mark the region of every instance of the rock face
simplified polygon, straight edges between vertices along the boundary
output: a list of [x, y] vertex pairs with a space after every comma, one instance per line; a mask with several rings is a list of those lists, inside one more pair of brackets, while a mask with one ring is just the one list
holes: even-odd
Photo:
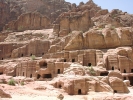
[[65, 47], [64, 49], [69, 50], [75, 50], [82, 49], [84, 43], [83, 42], [83, 37], [82, 32], [74, 32], [73, 30], [72, 35], [69, 42], [68, 43]]
[[[67, 2], [66, 2], [63, 0], [38, 0], [37, 4], [36, 1], [37, 0], [15, 0], [11, 1], [7, 0], [0, 0], [0, 6], [1, 4], [0, 9], [1, 9], [0, 12], [0, 32], [2, 29], [4, 25], [5, 27], [5, 23], [6, 24], [10, 21], [16, 20], [21, 14], [33, 12], [38, 12], [42, 14], [44, 16], [46, 16], [50, 18], [52, 23], [58, 16], [59, 15], [63, 12], [64, 12], [68, 11], [71, 7], [70, 6], [71, 4]], [[11, 21], [10, 23], [12, 23]]]
[[[91, 1], [87, 2], [87, 3], [82, 5], [76, 6], [76, 4], [73, 4], [72, 6], [72, 10], [69, 11], [61, 14], [56, 20], [55, 23], [56, 25], [55, 26], [56, 28], [54, 28], [55, 30], [53, 31], [57, 33], [55, 34], [60, 34], [57, 32], [62, 32], [64, 29], [67, 30], [68, 33], [74, 31], [74, 30], [81, 31], [85, 32], [86, 31], [91, 27], [93, 26], [93, 21], [92, 23], [91, 17], [93, 17], [96, 11], [102, 9], [99, 7], [97, 7], [97, 5]], [[58, 23], [59, 27], [57, 27], [56, 27], [57, 25]], [[92, 9], [93, 8], [95, 9]]]
[[83, 77], [77, 76], [79, 77], [74, 76], [70, 76], [69, 78], [69, 74], [68, 76], [64, 76], [64, 79], [63, 77], [59, 77], [52, 81], [54, 82], [52, 83], [54, 87], [58, 88], [62, 88], [63, 89], [70, 95], [78, 95], [82, 94], [83, 95], [88, 94], [86, 93], [90, 91], [99, 92], [111, 92], [116, 91], [120, 93], [128, 93], [129, 91], [127, 87], [122, 80], [116, 77], [114, 78], [110, 77], [109, 80], [106, 80], [110, 82], [108, 83], [106, 83], [102, 81], [95, 77], [96, 78], [90, 77]]
[[110, 77], [109, 80], [111, 86], [116, 93], [118, 92], [121, 93], [128, 93], [129, 91], [126, 85], [123, 81], [123, 80], [120, 79], [116, 77]]
[[13, 50], [19, 47], [23, 46], [23, 43], [9, 43], [1, 42], [0, 45], [0, 59], [2, 60], [6, 58], [10, 58], [11, 56], [12, 50]]
[[19, 16], [17, 20], [9, 22], [4, 28], [4, 30], [9, 30], [18, 31], [22, 31], [30, 29], [34, 30], [32, 29], [41, 29], [48, 28], [50, 24], [50, 19], [46, 17], [41, 15], [42, 14], [36, 13], [26, 13], [28, 14], [23, 14], [20, 16]]
[[17, 63], [15, 76], [20, 76], [29, 77], [30, 78], [35, 77], [36, 67], [36, 61], [32, 60], [27, 60], [29, 61], [21, 61], [18, 65]]
[[94, 27], [105, 28], [105, 25], [111, 24], [112, 26], [112, 28], [121, 27], [132, 27], [133, 25], [133, 19], [132, 15], [129, 14], [125, 12], [123, 12], [117, 9], [115, 9], [110, 12], [109, 13], [107, 9], [102, 9], [96, 5], [93, 1], [90, 0], [85, 4], [81, 2], [82, 3], [78, 5], [80, 6], [76, 6], [76, 4], [72, 4], [71, 10], [67, 12], [62, 13], [57, 19], [56, 19], [54, 28], [54, 32], [60, 36], [60, 32], [61, 34], [63, 30], [67, 30], [65, 31], [68, 32], [68, 33], [76, 30], [77, 31], [81, 31], [85, 32], [89, 30], [90, 28]]
[[129, 27], [124, 27], [114, 28], [108, 27], [106, 28], [100, 29], [100, 30], [96, 28], [93, 28], [86, 32], [82, 33], [83, 32], [74, 31], [70, 33], [70, 34], [63, 38], [62, 39], [62, 40], [57, 43], [60, 43], [62, 47], [62, 50], [73, 50], [90, 49], [106, 49], [115, 48], [121, 46], [131, 46], [132, 44], [132, 38], [133, 28]]
[[11, 95], [6, 93], [7, 92], [4, 92], [0, 87], [0, 97], [5, 98], [11, 98]]
[[95, 23], [98, 25], [105, 24], [110, 24], [115, 27], [132, 27], [133, 25], [133, 19], [132, 15], [131, 15], [126, 12], [122, 12], [122, 11], [118, 9], [115, 9], [113, 10], [109, 13], [103, 14], [105, 15], [97, 16], [93, 17], [92, 20], [96, 22]]
[[27, 44], [23, 46], [13, 50], [11, 56], [13, 58], [26, 56], [30, 56], [34, 55], [39, 56], [44, 55], [46, 52], [47, 54], [47, 52], [50, 47], [50, 42], [48, 41], [35, 40], [31, 40], [33, 41], [30, 41], [28, 45]]
[[[40, 60], [37, 64], [36, 68], [35, 79], [38, 80], [42, 80], [54, 78], [56, 75], [61, 74], [63, 73], [64, 69], [65, 67], [66, 69], [66, 66], [64, 62], [57, 62], [44, 60]], [[69, 63], [68, 66], [70, 65]]]
[[9, 11], [10, 13], [10, 7], [9, 9], [8, 3], [5, 2], [5, 0], [0, 0], [0, 32], [5, 24], [6, 23], [9, 21], [9, 15], [10, 17]]
[[[63, 0], [38, 0], [38, 3], [35, 3], [35, 0], [28, 0], [27, 3], [22, 0], [21, 1], [22, 7], [22, 8], [18, 14], [16, 9], [21, 8], [19, 5], [11, 11], [14, 12], [14, 16], [18, 16], [23, 12], [24, 14], [18, 17], [18, 19], [10, 22], [5, 26], [5, 30], [22, 31], [27, 30], [23, 32], [4, 33], [0, 34], [0, 41], [2, 41], [0, 44], [0, 74], [4, 74], [14, 76], [21, 76], [28, 77], [32, 78], [36, 80], [49, 80], [53, 79], [53, 86], [57, 88], [61, 88], [65, 90], [68, 94], [74, 95], [81, 94], [86, 94], [91, 91], [98, 92], [111, 92], [128, 93], [129, 91], [126, 85], [127, 84], [128, 86], [133, 85], [133, 47], [132, 49], [133, 41], [133, 31], [132, 24], [132, 20], [131, 15], [115, 10], [109, 13], [107, 9], [103, 10], [99, 7], [91, 0], [85, 4], [82, 1], [78, 7], [76, 4], [72, 4], [71, 6]], [[35, 30], [38, 29], [47, 28], [50, 24], [55, 18], [56, 14], [50, 13], [54, 11], [50, 9], [57, 10], [53, 7], [58, 7], [56, 8], [62, 10], [58, 12], [65, 11], [60, 8], [64, 8], [72, 9], [67, 12], [61, 13], [54, 23], [54, 29]], [[14, 2], [7, 2], [0, 0], [4, 6], [4, 3], [8, 5], [12, 4]], [[15, 0], [15, 4], [13, 4], [13, 8], [16, 3], [20, 2], [19, 0]], [[50, 17], [48, 18], [43, 16], [45, 13]], [[25, 13], [28, 11], [32, 11], [34, 13]], [[43, 11], [44, 8], [48, 8], [49, 12], [48, 13], [47, 9]], [[123, 20], [127, 20], [125, 24]], [[27, 10], [24, 9], [27, 5]], [[35, 9], [38, 12], [34, 12]], [[2, 16], [7, 16], [3, 14]], [[51, 21], [49, 18], [52, 18]], [[120, 16], [124, 16], [120, 18]]]

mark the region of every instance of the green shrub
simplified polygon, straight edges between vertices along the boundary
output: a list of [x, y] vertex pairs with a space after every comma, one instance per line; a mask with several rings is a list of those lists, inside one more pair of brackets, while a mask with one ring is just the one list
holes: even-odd
[[19, 83], [23, 86], [24, 84], [24, 82]]
[[19, 26], [18, 29], [18, 31], [22, 31], [24, 27], [23, 26]]
[[11, 30], [9, 29], [11, 28], [7, 28], [7, 31]]
[[92, 66], [90, 68], [89, 66], [89, 71], [91, 75], [95, 75], [96, 73]]
[[8, 83], [8, 85], [10, 85], [15, 86], [15, 82], [14, 79], [10, 79]]
[[35, 60], [36, 56], [34, 55], [32, 55], [31, 58], [33, 60]]
[[115, 28], [115, 26], [112, 26], [111, 29], [114, 30]]

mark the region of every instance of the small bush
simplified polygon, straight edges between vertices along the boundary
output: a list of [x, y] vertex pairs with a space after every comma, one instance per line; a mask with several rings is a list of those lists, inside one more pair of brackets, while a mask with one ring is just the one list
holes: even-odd
[[115, 26], [112, 26], [111, 29], [114, 30], [115, 28]]
[[10, 79], [8, 83], [8, 85], [10, 85], [15, 86], [15, 82], [14, 79]]
[[24, 82], [19, 83], [23, 86], [24, 84]]
[[89, 66], [89, 71], [91, 75], [95, 75], [96, 73], [92, 66], [90, 68]]
[[18, 29], [18, 31], [22, 31], [24, 27], [23, 26], [19, 26]]
[[33, 60], [35, 60], [36, 56], [34, 55], [32, 55], [31, 58]]

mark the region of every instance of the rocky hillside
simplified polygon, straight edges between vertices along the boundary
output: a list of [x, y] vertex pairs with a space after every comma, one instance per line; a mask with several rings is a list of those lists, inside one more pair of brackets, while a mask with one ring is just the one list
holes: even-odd
[[6, 23], [10, 20], [9, 19], [10, 14], [8, 13], [10, 13], [10, 9], [7, 3], [5, 3], [5, 0], [0, 0], [0, 32], [5, 24]]
[[[38, 2], [34, 2], [37, 0], [15, 0], [10, 2], [6, 0], [0, 0], [1, 7], [0, 14], [1, 29], [4, 28], [4, 30], [0, 34], [0, 75], [4, 74], [15, 77], [18, 76], [22, 76], [26, 78], [32, 78], [36, 80], [56, 79], [52, 85], [56, 88], [61, 88], [65, 90], [68, 94], [86, 94], [91, 91], [98, 92], [108, 92], [129, 93], [127, 86], [133, 85], [133, 20], [133, 16], [125, 12], [115, 9], [110, 12], [106, 9], [103, 9], [97, 5], [91, 0], [86, 3], [81, 2], [78, 6], [76, 4], [72, 4], [68, 3], [63, 0], [38, 0]], [[46, 29], [50, 27], [52, 21], [54, 26], [50, 29]], [[66, 83], [69, 82], [70, 84]]]
[[122, 10], [115, 9], [110, 12], [109, 13], [107, 9], [102, 9], [91, 0], [84, 4], [82, 1], [78, 6], [77, 6], [73, 4], [72, 6], [72, 10], [63, 13], [56, 19], [55, 24], [56, 24], [54, 29], [56, 29], [53, 31], [60, 35], [63, 34], [68, 34], [70, 32], [75, 30], [80, 31], [86, 32], [87, 31], [91, 28], [94, 27], [104, 28], [106, 25], [111, 24], [113, 28], [120, 27], [132, 27], [133, 25], [133, 16], [125, 12], [120, 11]]
[[22, 15], [21, 14], [33, 12], [38, 12], [50, 18], [51, 20], [52, 23], [58, 16], [59, 15], [63, 12], [64, 12], [68, 11], [71, 7], [71, 4], [67, 2], [66, 2], [63, 0], [38, 0], [36, 3], [36, 0], [0, 0], [0, 31], [2, 30], [3, 26], [9, 22], [9, 21], [16, 20], [18, 16]]

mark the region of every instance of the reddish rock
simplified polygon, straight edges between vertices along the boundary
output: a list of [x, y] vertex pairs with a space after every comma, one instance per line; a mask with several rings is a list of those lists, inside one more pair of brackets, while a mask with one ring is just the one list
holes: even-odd
[[21, 17], [20, 15], [16, 21], [9, 22], [4, 28], [4, 30], [11, 29], [9, 30], [18, 31], [22, 31], [30, 29], [41, 29], [48, 28], [50, 24], [50, 22], [49, 18], [45, 17], [47, 16], [42, 16], [41, 14], [37, 13], [25, 13], [27, 14], [22, 14]]

